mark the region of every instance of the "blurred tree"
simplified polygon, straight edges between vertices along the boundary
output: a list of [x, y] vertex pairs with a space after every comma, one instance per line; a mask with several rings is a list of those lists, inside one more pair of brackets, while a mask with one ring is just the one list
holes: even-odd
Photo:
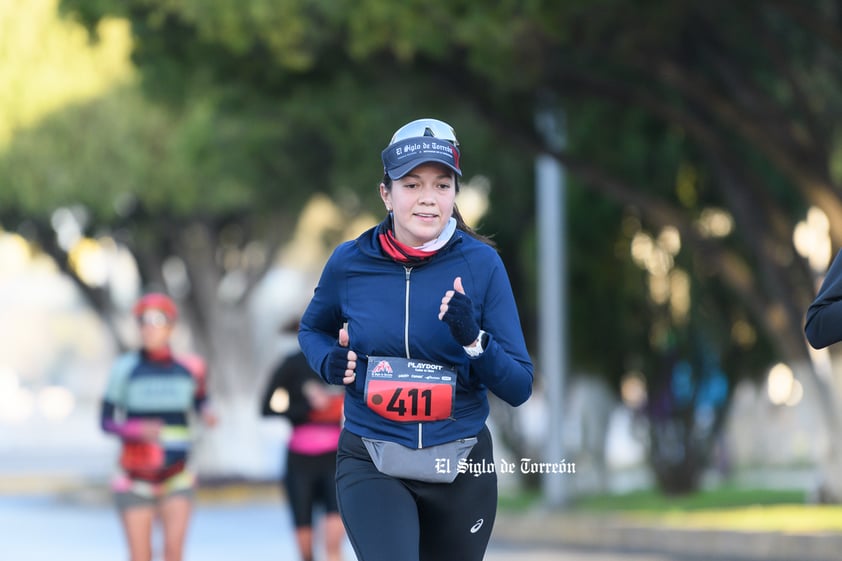
[[[199, 352], [208, 357], [215, 371], [212, 381], [218, 406], [227, 412], [229, 427], [250, 429], [232, 417], [250, 412], [260, 372], [246, 301], [273, 262], [279, 246], [288, 241], [309, 191], [297, 187], [304, 177], [318, 177], [322, 169], [310, 154], [310, 146], [291, 136], [275, 106], [257, 98], [236, 114], [219, 109], [227, 101], [225, 89], [210, 91], [180, 108], [148, 101], [139, 90], [128, 55], [132, 41], [125, 21], [103, 19], [97, 26], [99, 41], [91, 44], [83, 27], [57, 19], [56, 1], [42, 0], [0, 6], [0, 28], [14, 31], [0, 34], [0, 74], [8, 79], [0, 97], [0, 225], [16, 229], [55, 260], [111, 328], [117, 348], [128, 346], [134, 330], [127, 321], [135, 287], [120, 284], [126, 268], [111, 267], [101, 258], [120, 260], [129, 252], [145, 289], [166, 289], [178, 298]], [[214, 465], [214, 469], [249, 472], [255, 451], [226, 455], [229, 465]]]
[[[611, 223], [603, 225], [583, 214], [570, 226], [592, 234], [598, 256], [573, 253], [574, 307], [573, 356], [616, 378], [635, 368], [655, 380], [657, 365], [672, 355], [675, 341], [716, 340], [724, 371], [733, 379], [762, 374], [774, 352], [810, 381], [831, 430], [838, 433], [837, 391], [816, 375], [800, 328], [819, 273], [794, 248], [793, 231], [810, 206], [823, 210], [834, 247], [842, 247], [842, 210], [837, 119], [840, 107], [838, 2], [687, 0], [665, 3], [624, 0], [501, 3], [492, 7], [472, 2], [294, 2], [214, 0], [127, 1], [63, 0], [62, 6], [94, 29], [104, 14], [129, 17], [136, 43], [133, 55], [148, 94], [187, 114], [199, 100], [212, 99], [213, 117], [240, 116], [251, 107], [270, 107], [290, 142], [277, 145], [299, 157], [292, 159], [312, 189], [347, 192], [347, 188], [374, 188], [373, 155], [395, 123], [428, 111], [450, 120], [469, 138], [477, 169], [489, 170], [496, 191], [487, 230], [495, 232], [508, 259], [530, 243], [531, 189], [523, 189], [523, 157], [552, 150], [582, 186], [613, 201], [606, 205], [575, 189], [571, 196]], [[569, 128], [567, 151], [544, 146], [533, 124], [540, 99], [564, 106]], [[511, 267], [517, 292], [528, 293], [531, 266]], [[262, 182], [284, 171], [258, 167]], [[704, 447], [692, 455], [701, 470], [708, 455]], [[667, 489], [678, 493], [693, 488], [691, 483]], [[535, 307], [523, 315], [531, 326]], [[258, 154], [263, 145], [259, 139], [251, 145]], [[838, 443], [830, 455], [839, 459]]]
[[[268, 163], [256, 161], [249, 145], [229, 139], [241, 126], [250, 126], [254, 137], [269, 145], [283, 142], [283, 128], [262, 126], [261, 120], [229, 122], [202, 104], [191, 105], [190, 111], [176, 114], [162, 106], [150, 104], [132, 88], [122, 88], [87, 104], [72, 107], [43, 120], [37, 127], [18, 132], [0, 159], [0, 173], [14, 188], [0, 192], [0, 221], [15, 225], [52, 256], [113, 327], [118, 345], [125, 345], [126, 339], [119, 326], [131, 301], [115, 301], [109, 277], [86, 274], [84, 249], [103, 251], [110, 247], [128, 247], [137, 261], [142, 286], [169, 290], [182, 300], [200, 347], [218, 367], [249, 370], [248, 315], [243, 303], [271, 264], [271, 257], [294, 228], [296, 216], [286, 209], [302, 206], [288, 197], [280, 205], [270, 184], [260, 192], [250, 188], [248, 174]], [[251, 390], [250, 376], [227, 376], [226, 389], [236, 394]]]

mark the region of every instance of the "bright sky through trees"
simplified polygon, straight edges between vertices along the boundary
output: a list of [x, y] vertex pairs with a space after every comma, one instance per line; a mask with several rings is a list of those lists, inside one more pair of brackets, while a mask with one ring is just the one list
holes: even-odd
[[95, 43], [89, 41], [88, 33], [82, 26], [58, 17], [56, 5], [58, 0], [4, 0], [0, 5], [0, 84], [4, 84], [0, 91], [0, 149], [7, 145], [14, 129], [32, 126], [48, 114], [72, 103], [88, 100], [133, 77], [130, 60], [131, 40], [128, 21], [107, 18], [98, 26], [100, 40]]

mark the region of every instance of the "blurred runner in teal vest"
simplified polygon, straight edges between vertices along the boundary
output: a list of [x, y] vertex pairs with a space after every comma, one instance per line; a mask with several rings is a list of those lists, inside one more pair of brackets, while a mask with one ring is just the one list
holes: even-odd
[[190, 422], [194, 414], [210, 427], [216, 424], [217, 418], [208, 406], [206, 387], [206, 365], [198, 356], [175, 356], [169, 345], [178, 312], [175, 303], [165, 294], [151, 293], [141, 298], [133, 308], [141, 333], [142, 349], [119, 356], [112, 367], [102, 404], [101, 425], [103, 430], [120, 438], [122, 444], [118, 470], [111, 485], [126, 535], [131, 561], [152, 561], [152, 525], [158, 516], [164, 527], [164, 561], [181, 561], [191, 512], [196, 477], [187, 464], [192, 441]]

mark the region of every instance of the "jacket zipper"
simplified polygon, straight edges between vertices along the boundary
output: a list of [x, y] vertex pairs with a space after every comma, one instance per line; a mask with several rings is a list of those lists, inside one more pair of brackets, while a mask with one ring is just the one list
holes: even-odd
[[[410, 291], [410, 278], [412, 267], [405, 267], [405, 321], [404, 330], [405, 352], [406, 358], [410, 360], [409, 337]], [[422, 448], [423, 446], [422, 423], [420, 421], [417, 426], [418, 430], [417, 448]]]
[[404, 330], [405, 352], [406, 359], [411, 359], [409, 345], [409, 324], [410, 302], [409, 300], [410, 296], [410, 275], [412, 268], [410, 267], [405, 267], [405, 321]]

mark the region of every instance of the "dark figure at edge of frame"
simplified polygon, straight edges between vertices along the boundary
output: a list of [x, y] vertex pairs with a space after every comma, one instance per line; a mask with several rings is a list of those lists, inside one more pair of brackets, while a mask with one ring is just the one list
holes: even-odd
[[842, 250], [836, 256], [826, 274], [816, 297], [808, 309], [806, 315], [805, 334], [809, 343], [816, 349], [820, 349], [842, 340]]

